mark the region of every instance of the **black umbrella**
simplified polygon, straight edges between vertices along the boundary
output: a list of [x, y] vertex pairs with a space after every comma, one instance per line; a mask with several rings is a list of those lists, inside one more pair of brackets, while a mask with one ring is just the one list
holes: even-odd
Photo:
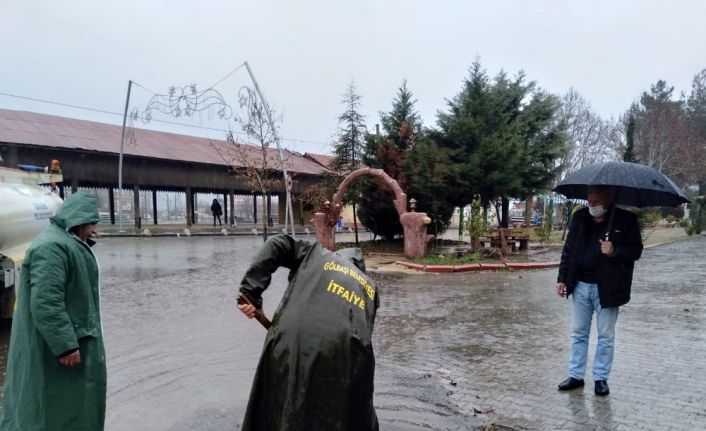
[[665, 175], [650, 167], [633, 163], [613, 161], [586, 166], [570, 174], [555, 187], [554, 191], [564, 195], [569, 198], [585, 199], [591, 186], [607, 186], [614, 188], [614, 203], [624, 205], [637, 207], [660, 206], [676, 206], [680, 204], [690, 202], [678, 186]]

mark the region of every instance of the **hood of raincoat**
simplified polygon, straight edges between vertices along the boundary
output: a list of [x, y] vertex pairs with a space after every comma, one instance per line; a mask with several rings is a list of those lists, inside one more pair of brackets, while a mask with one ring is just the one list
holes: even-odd
[[351, 262], [359, 269], [364, 272], [366, 272], [366, 268], [362, 251], [358, 248], [347, 248], [336, 251], [336, 254], [347, 260]]
[[51, 219], [52, 222], [61, 227], [68, 230], [74, 227], [90, 223], [97, 223], [100, 219], [97, 208], [97, 200], [95, 196], [87, 191], [82, 190], [69, 196], [65, 201], [63, 205]]

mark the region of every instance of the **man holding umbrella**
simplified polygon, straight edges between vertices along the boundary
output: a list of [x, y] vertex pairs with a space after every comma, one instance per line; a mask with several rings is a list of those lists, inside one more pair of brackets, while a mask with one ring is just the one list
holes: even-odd
[[593, 366], [593, 374], [596, 395], [604, 396], [609, 394], [608, 381], [613, 361], [615, 328], [620, 306], [629, 303], [634, 264], [640, 257], [643, 248], [637, 218], [632, 212], [613, 206], [613, 188], [602, 186], [590, 187], [587, 197], [588, 205], [574, 214], [569, 234], [563, 249], [556, 287], [557, 294], [563, 297], [572, 296], [572, 323], [571, 344], [567, 379], [560, 383], [558, 389], [564, 391], [582, 387], [586, 367], [590, 329], [594, 311], [595, 312], [598, 337]]
[[617, 208], [614, 204], [637, 207], [658, 206], [674, 206], [689, 202], [684, 193], [671, 179], [651, 167], [627, 162], [611, 161], [584, 167], [570, 174], [555, 187], [554, 191], [570, 198], [588, 199], [588, 207], [580, 210], [574, 214], [569, 235], [564, 245], [556, 288], [557, 294], [566, 297], [573, 294], [573, 309], [571, 347], [569, 362], [569, 377], [559, 385], [559, 390], [565, 391], [584, 386], [583, 376], [586, 366], [589, 335], [593, 313], [596, 313], [598, 339], [593, 368], [596, 395], [603, 396], [610, 394], [607, 382], [612, 367], [615, 329], [619, 307], [627, 303], [630, 298], [634, 262], [640, 258], [643, 248], [636, 216], [631, 212]]

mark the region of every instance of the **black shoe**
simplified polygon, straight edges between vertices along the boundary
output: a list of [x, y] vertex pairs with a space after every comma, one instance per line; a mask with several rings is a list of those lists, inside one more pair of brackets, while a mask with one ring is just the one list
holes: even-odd
[[596, 380], [595, 383], [595, 394], [599, 396], [607, 396], [609, 393], [609, 388], [606, 380]]
[[562, 391], [566, 391], [575, 389], [584, 386], [584, 380], [582, 379], [576, 379], [572, 377], [568, 377], [568, 378], [561, 382], [558, 387], [558, 390]]

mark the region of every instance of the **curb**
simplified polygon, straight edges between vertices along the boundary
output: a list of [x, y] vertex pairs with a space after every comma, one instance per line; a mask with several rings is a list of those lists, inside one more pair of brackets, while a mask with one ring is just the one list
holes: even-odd
[[[236, 231], [225, 234], [221, 232], [193, 232], [188, 235], [182, 232], [168, 232], [152, 233], [148, 236], [143, 233], [100, 233], [99, 238], [129, 238], [172, 237], [231, 237], [236, 236], [241, 237], [246, 236], [257, 237], [261, 237], [263, 233], [253, 234], [252, 232], [242, 231]], [[309, 237], [315, 235], [315, 231], [308, 234], [305, 232], [296, 232], [296, 236]], [[281, 234], [281, 232], [268, 232], [268, 236], [271, 236]]]
[[705, 232], [700, 234], [696, 234], [689, 236], [679, 238], [663, 242], [647, 245], [642, 248], [647, 249], [653, 248], [658, 246], [667, 245], [683, 241], [694, 239], [700, 237], [706, 236]]
[[403, 261], [396, 261], [395, 263], [410, 269], [424, 272], [441, 273], [485, 271], [491, 270], [494, 271], [509, 269], [514, 270], [529, 270], [555, 268], [559, 266], [560, 262], [537, 262], [497, 264], [491, 263], [462, 264], [458, 265], [426, 265]]

